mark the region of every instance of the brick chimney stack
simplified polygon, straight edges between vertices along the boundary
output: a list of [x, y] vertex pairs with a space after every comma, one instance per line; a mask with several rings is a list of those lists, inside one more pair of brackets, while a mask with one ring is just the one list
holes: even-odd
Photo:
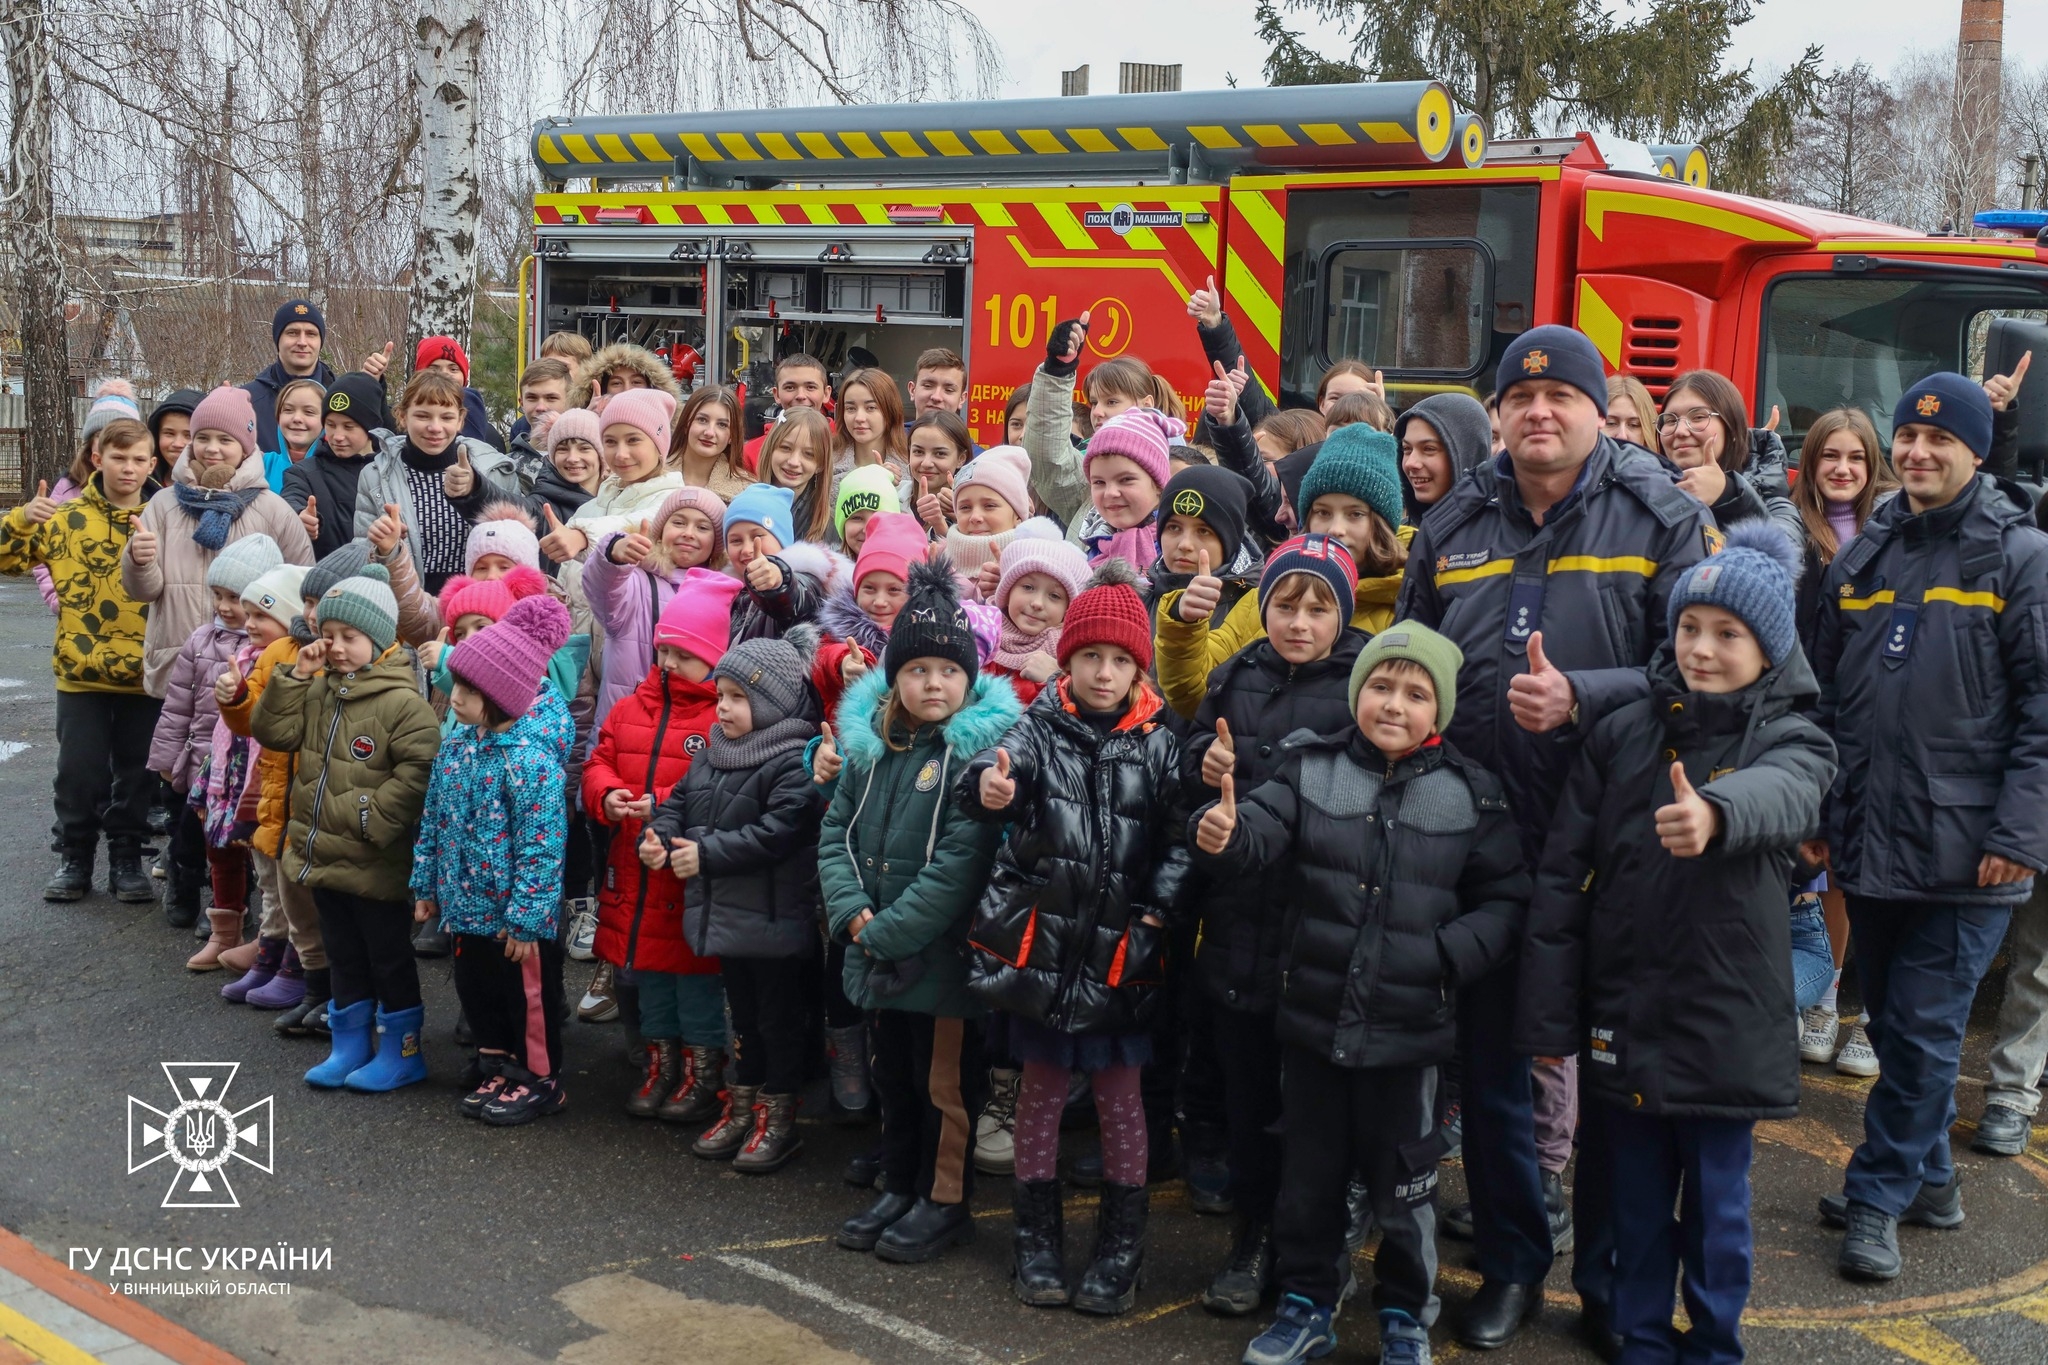
[[1962, 0], [1955, 84], [1954, 142], [1957, 159], [1955, 218], [1957, 231], [1968, 233], [1972, 214], [1995, 206], [1998, 179], [2004, 0]]

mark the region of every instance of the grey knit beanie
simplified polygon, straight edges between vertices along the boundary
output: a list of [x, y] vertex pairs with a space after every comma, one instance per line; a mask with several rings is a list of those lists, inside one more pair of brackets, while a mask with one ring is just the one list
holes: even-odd
[[260, 576], [283, 563], [281, 551], [272, 537], [264, 533], [255, 533], [233, 541], [219, 551], [208, 569], [207, 582], [209, 587], [226, 590], [239, 598], [246, 588]]
[[325, 596], [326, 592], [339, 583], [360, 573], [372, 560], [373, 548], [366, 539], [358, 538], [339, 547], [317, 561], [306, 575], [301, 585], [303, 596], [317, 601]]
[[710, 675], [712, 681], [727, 679], [746, 691], [752, 708], [754, 729], [760, 730], [792, 716], [799, 716], [812, 707], [809, 674], [816, 647], [816, 634], [807, 627], [794, 627], [781, 639], [752, 639], [730, 647]]

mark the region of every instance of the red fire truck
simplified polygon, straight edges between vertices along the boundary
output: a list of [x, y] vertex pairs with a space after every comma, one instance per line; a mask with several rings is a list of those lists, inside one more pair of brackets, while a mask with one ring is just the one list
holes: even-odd
[[[1194, 403], [1206, 372], [1184, 299], [1213, 275], [1259, 382], [1283, 401], [1302, 401], [1329, 363], [1352, 356], [1384, 372], [1396, 405], [1444, 388], [1486, 393], [1501, 348], [1529, 325], [1570, 321], [1592, 336], [1612, 369], [1637, 374], [1656, 395], [1682, 370], [1706, 365], [1736, 378], [1760, 415], [1776, 405], [1793, 440], [1820, 411], [1862, 406], [1886, 429], [1897, 394], [1932, 369], [1982, 370], [2031, 345], [2048, 349], [2048, 238], [1927, 236], [1886, 224], [1714, 191], [1699, 148], [1653, 148], [1593, 134], [1496, 142], [1433, 81], [1332, 86], [548, 120], [535, 128], [530, 150], [547, 184], [535, 203], [533, 255], [522, 273], [523, 346], [561, 328], [702, 356], [694, 375], [766, 387], [775, 357], [803, 349], [838, 369], [858, 347], [904, 379], [917, 352], [944, 344], [968, 358], [971, 424], [982, 442], [999, 439], [1004, 398], [1031, 375], [1055, 322], [1090, 308], [1089, 358], [1140, 354]], [[2033, 385], [2023, 458], [2048, 461], [2048, 385]]]

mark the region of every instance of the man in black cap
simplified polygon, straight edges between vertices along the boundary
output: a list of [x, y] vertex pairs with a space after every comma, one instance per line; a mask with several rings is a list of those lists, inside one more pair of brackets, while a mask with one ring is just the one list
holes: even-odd
[[[1445, 632], [1465, 655], [1454, 718], [1446, 739], [1502, 778], [1531, 868], [1540, 858], [1552, 810], [1587, 728], [1597, 716], [1649, 692], [1645, 667], [1664, 635], [1668, 593], [1684, 572], [1719, 543], [1711, 516], [1649, 452], [1619, 444], [1604, 434], [1605, 367], [1591, 340], [1572, 328], [1548, 324], [1525, 333], [1508, 346], [1495, 377], [1505, 452], [1455, 484], [1432, 508], [1413, 542], [1396, 615]], [[1461, 997], [1462, 1115], [1476, 1254], [1483, 1282], [1459, 1327], [1459, 1340], [1480, 1349], [1501, 1346], [1538, 1312], [1553, 1253], [1552, 1206], [1562, 1219], [1562, 1186], [1540, 1171], [1534, 1141], [1530, 1059], [1512, 1046], [1516, 970], [1512, 965]], [[1612, 1283], [1612, 1239], [1600, 1161], [1599, 1105], [1582, 1110], [1574, 1272], [1589, 1340], [1603, 1351], [1614, 1349], [1607, 1313]]]
[[277, 359], [242, 387], [249, 392], [256, 413], [258, 450], [269, 451], [277, 446], [276, 397], [284, 385], [297, 378], [312, 378], [326, 388], [333, 384], [334, 373], [320, 358], [324, 343], [325, 319], [317, 305], [307, 299], [290, 299], [281, 304], [273, 315], [272, 332]]

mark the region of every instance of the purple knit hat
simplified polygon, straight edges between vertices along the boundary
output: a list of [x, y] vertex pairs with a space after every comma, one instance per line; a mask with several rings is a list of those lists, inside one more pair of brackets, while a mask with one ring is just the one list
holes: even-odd
[[568, 610], [545, 593], [516, 600], [499, 621], [456, 645], [448, 661], [451, 674], [483, 694], [510, 718], [522, 717], [533, 707], [551, 658], [565, 643], [572, 628]]
[[1134, 460], [1162, 489], [1170, 479], [1169, 449], [1172, 444], [1180, 442], [1186, 430], [1184, 423], [1155, 408], [1129, 408], [1108, 420], [1090, 438], [1083, 463], [1084, 475], [1091, 461], [1103, 455], [1119, 455]]

